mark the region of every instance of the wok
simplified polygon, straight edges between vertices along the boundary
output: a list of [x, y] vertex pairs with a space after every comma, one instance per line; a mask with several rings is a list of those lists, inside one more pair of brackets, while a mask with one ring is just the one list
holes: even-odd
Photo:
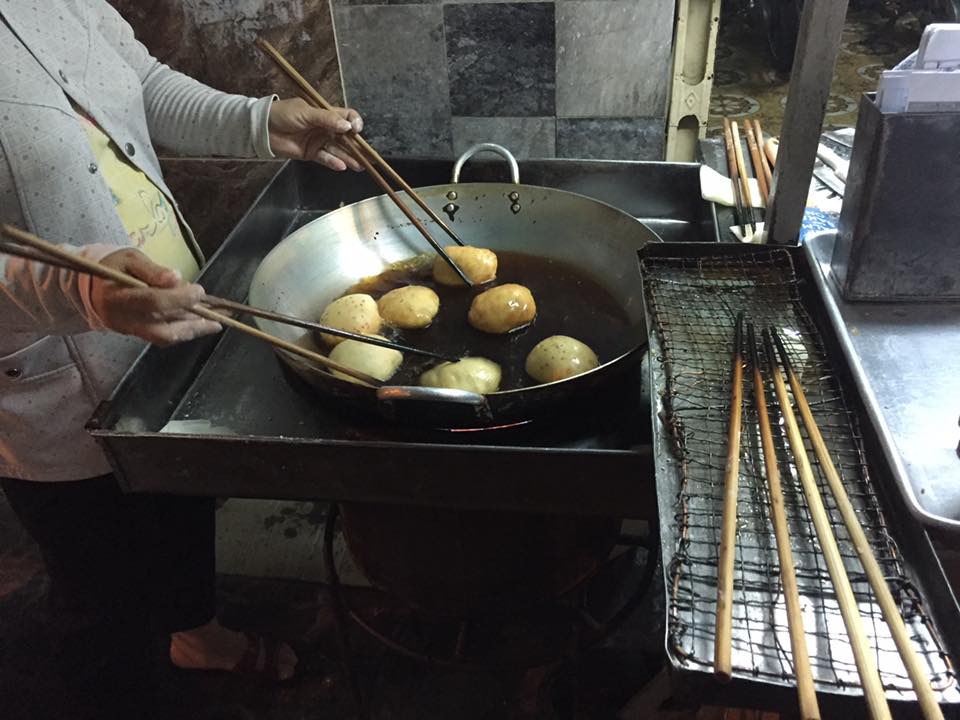
[[[586, 399], [599, 388], [615, 382], [638, 363], [647, 337], [635, 253], [648, 243], [661, 238], [632, 216], [597, 200], [561, 190], [520, 184], [518, 164], [506, 148], [484, 143], [468, 150], [455, 164], [451, 184], [416, 189], [423, 199], [437, 210], [453, 211], [453, 227], [465, 244], [500, 250], [512, 250], [559, 260], [574, 265], [597, 281], [620, 303], [628, 319], [623, 353], [587, 373], [548, 384], [481, 395], [464, 391], [401, 386], [367, 387], [339, 379], [282, 350], [279, 357], [297, 374], [322, 393], [348, 405], [397, 421], [438, 428], [462, 428], [506, 425], [535, 419], [559, 406]], [[425, 240], [387, 196], [377, 196], [339, 209], [303, 226], [280, 242], [262, 261], [253, 278], [248, 299], [253, 306], [314, 320], [322, 308], [364, 277], [376, 276], [394, 263], [430, 251]], [[509, 162], [513, 183], [458, 183], [461, 167], [474, 153], [485, 150], [496, 152]], [[256, 318], [259, 327], [287, 340], [313, 345], [308, 331]], [[445, 235], [437, 225], [426, 223], [432, 235], [443, 242]], [[415, 203], [401, 193], [410, 208]]]

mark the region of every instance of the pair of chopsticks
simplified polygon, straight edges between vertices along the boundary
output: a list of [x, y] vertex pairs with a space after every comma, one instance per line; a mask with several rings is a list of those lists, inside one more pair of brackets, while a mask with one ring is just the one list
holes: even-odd
[[[338, 371], [370, 385], [379, 386], [381, 382], [371, 376], [336, 362], [320, 354], [262, 331], [221, 313], [215, 312], [214, 308], [246, 313], [269, 320], [359, 341], [364, 343], [444, 360], [457, 360], [452, 357], [372, 337], [361, 335], [261, 309], [233, 301], [207, 295], [202, 305], [191, 310], [196, 314], [267, 342], [272, 345], [310, 360], [331, 371]], [[147, 284], [137, 278], [81, 256], [73, 254], [30, 233], [4, 223], [0, 228], [0, 232], [13, 242], [0, 242], [0, 252], [25, 259], [94, 276], [133, 288], [148, 288]]]
[[[833, 584], [871, 717], [875, 720], [891, 718], [881, 680], [832, 526], [811, 467], [804, 440], [776, 356], [782, 365], [805, 428], [831, 492], [909, 676], [925, 720], [942, 720], [943, 715], [890, 589], [836, 469], [784, 345], [776, 329], [763, 329], [763, 352], [765, 369], [772, 380], [791, 450], [821, 549]], [[753, 374], [754, 391], [789, 628], [802, 720], [813, 720], [820, 717], [806, 643], [771, 421], [767, 412], [767, 396], [753, 325], [748, 324], [746, 337]], [[731, 645], [733, 566], [737, 515], [736, 506], [739, 466], [743, 367], [745, 359], [742, 313], [738, 315], [734, 332], [733, 381], [719, 567], [715, 671], [724, 680], [732, 674]]]
[[[738, 124], [725, 116], [724, 121], [724, 143], [731, 182], [733, 186], [735, 203], [734, 208], [736, 224], [740, 226], [744, 238], [748, 237], [748, 226], [751, 235], [756, 232], [757, 222], [747, 167], [745, 162]], [[762, 130], [759, 120], [752, 120], [748, 118], [744, 120], [744, 131], [747, 141], [747, 145], [761, 197], [765, 208], [769, 201], [769, 191], [772, 184], [772, 166], [768, 161], [768, 155], [762, 150], [764, 146]]]
[[[340, 143], [364, 168], [441, 257], [469, 287], [474, 284], [429, 232], [420, 220], [408, 207], [375, 167], [374, 163], [379, 164], [396, 184], [424, 210], [433, 221], [439, 225], [454, 242], [461, 246], [465, 245], [457, 234], [431, 209], [421, 197], [370, 144], [355, 131], [352, 130], [340, 137]], [[262, 38], [258, 38], [255, 44], [263, 52], [294, 82], [306, 100], [329, 111], [334, 111], [333, 107], [286, 59], [272, 44]]]

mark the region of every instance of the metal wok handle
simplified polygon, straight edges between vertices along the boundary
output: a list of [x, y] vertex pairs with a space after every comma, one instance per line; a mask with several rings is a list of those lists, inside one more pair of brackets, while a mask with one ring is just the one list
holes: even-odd
[[511, 180], [513, 184], [519, 184], [519, 167], [517, 161], [511, 152], [506, 148], [498, 144], [492, 143], [481, 143], [468, 148], [457, 160], [453, 168], [452, 183], [458, 183], [461, 171], [465, 163], [477, 153], [487, 151], [497, 154], [504, 158], [508, 163], [510, 170]]
[[492, 414], [486, 398], [480, 394], [462, 390], [411, 386], [386, 386], [377, 389], [377, 396], [383, 415], [395, 420], [405, 408], [415, 413], [417, 407], [423, 408], [425, 412], [430, 412], [430, 406], [434, 406], [434, 411], [440, 411], [435, 405], [446, 405], [452, 414], [459, 414], [465, 411], [475, 418], [490, 418]]

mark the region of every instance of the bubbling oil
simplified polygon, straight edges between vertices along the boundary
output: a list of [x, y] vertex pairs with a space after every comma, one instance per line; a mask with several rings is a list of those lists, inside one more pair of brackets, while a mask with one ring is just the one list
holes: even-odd
[[[409, 285], [428, 286], [440, 297], [440, 309], [429, 328], [402, 330], [385, 326], [381, 334], [388, 338], [411, 346], [459, 357], [486, 357], [502, 367], [501, 391], [537, 385], [524, 371], [526, 357], [538, 342], [553, 335], [566, 335], [576, 338], [593, 349], [602, 364], [622, 355], [635, 345], [629, 331], [631, 324], [626, 311], [608, 290], [579, 268], [560, 260], [518, 252], [498, 251], [498, 272], [495, 282], [473, 288], [440, 285], [432, 279], [433, 256], [424, 255], [396, 263], [379, 275], [361, 280], [343, 294], [366, 293], [377, 299], [391, 290]], [[498, 284], [515, 283], [529, 287], [537, 305], [537, 316], [532, 324], [505, 335], [488, 334], [473, 328], [467, 320], [469, 308], [475, 296]], [[419, 385], [419, 375], [442, 361], [406, 354], [402, 366], [390, 381], [391, 385]]]

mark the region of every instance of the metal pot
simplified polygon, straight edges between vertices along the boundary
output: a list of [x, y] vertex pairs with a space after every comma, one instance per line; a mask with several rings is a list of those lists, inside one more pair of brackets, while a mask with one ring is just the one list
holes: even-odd
[[[438, 211], [456, 205], [454, 228], [465, 243], [500, 250], [518, 250], [571, 263], [586, 272], [613, 295], [629, 317], [627, 352], [586, 373], [555, 383], [482, 395], [463, 391], [394, 386], [375, 389], [340, 380], [281, 350], [280, 356], [296, 373], [325, 394], [392, 419], [438, 427], [476, 427], [500, 425], [533, 419], [553, 408], [588, 396], [600, 386], [611, 382], [641, 359], [646, 333], [635, 253], [649, 242], [661, 240], [654, 232], [625, 212], [589, 197], [550, 188], [520, 185], [517, 161], [504, 147], [484, 143], [468, 150], [454, 165], [452, 184], [417, 189], [422, 198]], [[304, 226], [280, 242], [263, 260], [252, 280], [249, 298], [252, 305], [308, 319], [362, 278], [377, 275], [394, 263], [425, 252], [430, 247], [387, 196], [378, 196], [338, 209]], [[460, 171], [466, 160], [481, 150], [494, 151], [508, 160], [513, 183], [458, 183]], [[308, 342], [307, 331], [258, 319], [258, 326], [293, 342]], [[428, 226], [436, 238], [443, 237], [440, 227]]]

